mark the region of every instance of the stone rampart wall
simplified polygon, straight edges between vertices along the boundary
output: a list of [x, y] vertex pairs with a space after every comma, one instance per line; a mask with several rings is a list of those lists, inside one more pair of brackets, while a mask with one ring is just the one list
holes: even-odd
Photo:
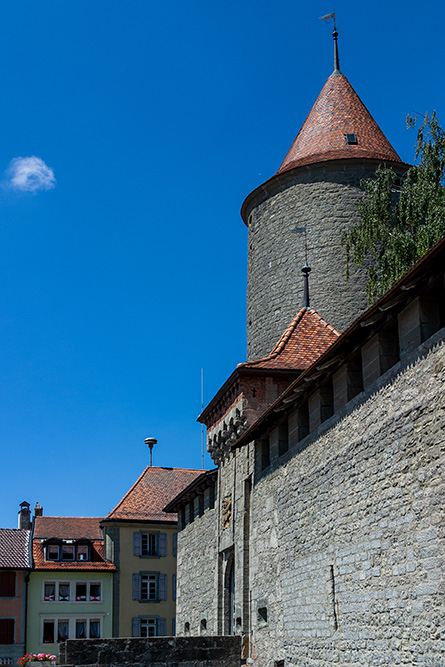
[[[437, 667], [443, 664], [445, 601], [444, 509], [445, 505], [444, 451], [445, 437], [445, 349], [442, 330], [412, 355], [382, 376], [365, 396], [353, 401], [340, 416], [335, 416], [308, 439], [299, 453], [289, 452], [289, 460], [262, 477], [254, 487], [252, 498], [252, 519], [250, 583], [253, 605], [253, 653], [256, 667], [265, 667], [282, 658], [286, 667], [365, 664], [392, 667], [401, 664]], [[267, 608], [267, 623], [258, 612]]]
[[176, 626], [176, 634], [182, 637], [186, 634], [195, 635], [217, 635], [217, 581], [216, 566], [218, 553], [217, 548], [217, 510], [208, 508], [201, 517], [197, 517], [193, 522], [186, 525], [178, 534], [177, 581]]
[[256, 442], [233, 451], [219, 466], [218, 501], [213, 513], [198, 518], [179, 534], [180, 614], [190, 613], [191, 634], [199, 635], [199, 613], [193, 612], [201, 597], [212, 611], [206, 628], [210, 635], [227, 631], [227, 570], [232, 561], [235, 569], [235, 631], [250, 639], [243, 642], [245, 657], [252, 657], [254, 667], [270, 667], [284, 659], [284, 667], [313, 667], [365, 665], [443, 667], [445, 594], [444, 516], [445, 500], [445, 347], [443, 328], [393, 367], [299, 443], [290, 430], [289, 451], [282, 456], [271, 454], [270, 468], [255, 474]]
[[118, 665], [125, 667], [143, 667], [147, 666], [166, 667], [240, 667], [241, 642], [239, 637], [206, 637], [182, 638], [174, 637], [78, 640], [69, 640], [61, 645], [60, 658], [61, 665], [103, 666]]

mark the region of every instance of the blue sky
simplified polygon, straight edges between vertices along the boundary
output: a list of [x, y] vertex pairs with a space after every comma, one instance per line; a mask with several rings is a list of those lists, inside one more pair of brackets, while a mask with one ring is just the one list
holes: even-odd
[[[147, 436], [156, 436], [155, 465], [201, 468], [201, 432], [196, 420], [201, 404], [201, 371], [204, 367], [204, 396], [207, 403], [238, 362], [245, 360], [246, 229], [238, 212], [247, 194], [276, 171], [332, 69], [332, 28], [317, 19], [334, 8], [324, 2], [243, 0], [236, 2], [123, 0], [4, 0], [0, 7], [0, 88], [2, 96], [0, 156], [0, 434], [2, 469], [0, 527], [16, 527], [19, 502], [40, 502], [46, 515], [103, 516], [113, 508], [148, 463]], [[445, 89], [443, 83], [443, 3], [405, 3], [336, 1], [341, 68], [403, 160], [412, 162], [415, 134], [404, 129], [406, 113], [436, 110], [445, 124]]]

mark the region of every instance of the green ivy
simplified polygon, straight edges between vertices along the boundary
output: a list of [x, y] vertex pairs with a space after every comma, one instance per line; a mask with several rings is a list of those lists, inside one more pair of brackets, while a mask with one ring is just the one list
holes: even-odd
[[[359, 202], [360, 221], [343, 234], [342, 242], [346, 249], [347, 267], [347, 279], [351, 263], [358, 266], [366, 265], [368, 272], [368, 281], [366, 289], [369, 305], [383, 294], [419, 259], [445, 234], [445, 133], [439, 124], [435, 112], [430, 117], [427, 113], [417, 132], [415, 159], [419, 161], [400, 178], [392, 168], [380, 167], [373, 178], [363, 180], [361, 184], [365, 195]], [[414, 128], [417, 123], [417, 117], [407, 116], [407, 128]]]

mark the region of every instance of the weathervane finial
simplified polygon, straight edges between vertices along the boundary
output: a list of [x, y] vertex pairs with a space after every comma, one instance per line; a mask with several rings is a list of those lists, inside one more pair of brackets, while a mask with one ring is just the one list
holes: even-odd
[[335, 9], [334, 12], [318, 18], [325, 21], [329, 23], [333, 22], [334, 26], [333, 32], [334, 48], [334, 72], [340, 72], [339, 58], [338, 51], [338, 45], [337, 41], [338, 35], [336, 24]]

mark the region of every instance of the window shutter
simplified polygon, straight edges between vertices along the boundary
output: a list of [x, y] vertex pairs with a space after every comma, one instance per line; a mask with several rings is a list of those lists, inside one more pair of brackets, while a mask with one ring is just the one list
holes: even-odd
[[140, 619], [138, 618], [133, 618], [132, 621], [132, 637], [140, 637]]
[[167, 575], [165, 574], [160, 574], [159, 577], [159, 600], [167, 600]]
[[175, 636], [176, 634], [176, 620], [174, 617], [172, 620], [172, 636]]
[[140, 556], [141, 554], [141, 533], [136, 531], [133, 535], [133, 552], [135, 556]]
[[177, 555], [177, 538], [178, 536], [176, 532], [173, 536], [173, 556], [176, 557]]
[[176, 598], [176, 581], [177, 575], [175, 574], [173, 574], [173, 599], [175, 602]]
[[140, 576], [138, 573], [134, 573], [136, 574], [133, 574], [133, 600], [140, 600], [141, 580]]
[[164, 618], [159, 618], [158, 623], [158, 632], [159, 636], [166, 636], [166, 619]]
[[162, 556], [166, 556], [167, 554], [166, 538], [166, 534], [164, 533], [160, 533], [159, 536], [159, 555]]

